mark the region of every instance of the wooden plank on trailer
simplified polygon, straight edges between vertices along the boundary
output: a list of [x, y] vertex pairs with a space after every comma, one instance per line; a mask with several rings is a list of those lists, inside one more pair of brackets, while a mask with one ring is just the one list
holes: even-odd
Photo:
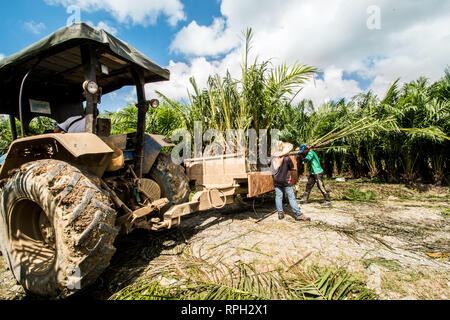
[[224, 184], [233, 185], [235, 179], [247, 179], [246, 159], [242, 156], [232, 155], [220, 155], [222, 156], [206, 157], [202, 158], [185, 160], [185, 163], [187, 174], [190, 180], [195, 180], [198, 185], [211, 184]]
[[[248, 196], [249, 198], [261, 195], [270, 192], [274, 190], [273, 177], [272, 172], [262, 172], [260, 173], [257, 172], [253, 173], [249, 173], [248, 178]], [[292, 180], [292, 185], [296, 185], [298, 181], [298, 176], [297, 163], [296, 156], [289, 156], [293, 162], [295, 170], [290, 171], [291, 176]]]
[[250, 198], [270, 192], [274, 190], [273, 177], [271, 173], [260, 172], [248, 173], [248, 197]]

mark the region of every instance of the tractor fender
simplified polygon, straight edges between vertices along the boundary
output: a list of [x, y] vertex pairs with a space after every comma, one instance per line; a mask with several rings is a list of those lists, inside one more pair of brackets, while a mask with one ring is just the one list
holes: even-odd
[[87, 133], [75, 133], [57, 134], [55, 133], [29, 137], [16, 140], [11, 145], [0, 169], [0, 179], [4, 179], [8, 176], [10, 171], [19, 168], [26, 163], [46, 159], [53, 159], [63, 161], [94, 174], [99, 177], [103, 175], [111, 160], [113, 154], [113, 150], [95, 134]]
[[165, 137], [163, 136], [151, 134], [146, 134], [144, 142], [144, 157], [143, 170], [143, 174], [148, 174], [151, 170], [163, 147], [171, 147], [175, 146], [172, 142], [167, 142]]
[[[150, 134], [145, 134], [144, 143], [144, 156], [143, 167], [142, 165], [144, 175], [149, 174], [159, 155], [163, 147], [172, 147], [176, 146], [172, 142], [167, 140], [164, 136], [160, 135]], [[113, 145], [124, 152], [124, 157], [125, 161], [131, 161], [135, 159], [135, 149], [128, 149], [128, 144], [129, 140], [134, 140], [136, 136], [135, 132], [130, 134], [121, 134], [108, 137], [102, 137], [102, 139], [105, 143]]]

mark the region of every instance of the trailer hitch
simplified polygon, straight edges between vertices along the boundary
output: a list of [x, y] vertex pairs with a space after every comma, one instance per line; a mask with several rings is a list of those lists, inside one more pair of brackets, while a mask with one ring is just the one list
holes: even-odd
[[155, 212], [160, 212], [160, 210], [170, 202], [167, 198], [163, 198], [153, 202], [149, 205], [136, 210], [118, 218], [115, 225], [121, 226], [123, 234], [129, 234], [132, 230], [137, 229], [143, 229], [152, 230], [154, 224], [158, 224], [161, 220], [158, 218], [153, 218], [149, 220], [148, 216]]

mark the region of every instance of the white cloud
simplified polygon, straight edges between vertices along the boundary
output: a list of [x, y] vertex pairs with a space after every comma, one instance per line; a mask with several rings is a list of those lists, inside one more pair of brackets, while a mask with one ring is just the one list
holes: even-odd
[[0, 61], [4, 59], [5, 57], [5, 55], [1, 53], [0, 54]]
[[235, 50], [220, 60], [208, 60], [204, 57], [198, 57], [190, 58], [187, 63], [170, 61], [169, 66], [165, 67], [170, 70], [171, 74], [170, 82], [160, 82], [146, 85], [147, 97], [154, 97], [155, 95], [154, 91], [157, 90], [174, 100], [180, 100], [187, 99], [188, 95], [188, 91], [192, 93], [193, 89], [189, 81], [191, 77], [194, 77], [198, 87], [201, 91], [205, 87], [209, 76], [217, 73], [224, 76], [228, 70], [235, 77], [239, 77], [241, 73], [240, 62], [241, 55], [239, 50]]
[[180, 32], [179, 31], [171, 45], [171, 51], [182, 52], [189, 55], [203, 56], [212, 56], [229, 51], [234, 48], [239, 44], [239, 40], [230, 28], [226, 28], [226, 21], [222, 18], [215, 18], [211, 26], [208, 27], [204, 26], [199, 26], [196, 21], [191, 22], [187, 27], [182, 28]]
[[24, 27], [29, 31], [37, 35], [41, 34], [46, 28], [45, 24], [41, 22], [42, 23], [37, 23], [33, 21], [29, 21], [24, 23]]
[[102, 29], [109, 33], [113, 35], [117, 35], [118, 31], [115, 27], [109, 25], [107, 22], [101, 21], [96, 25], [90, 21], [87, 21], [86, 23], [91, 26], [97, 29]]
[[346, 80], [343, 79], [343, 70], [339, 69], [334, 66], [331, 66], [323, 71], [323, 79], [316, 79], [308, 83], [301, 92], [297, 98], [298, 99], [302, 99], [304, 98], [312, 100], [316, 106], [332, 100], [338, 100], [344, 97], [352, 97], [361, 92], [358, 82], [350, 79]]
[[204, 58], [196, 58], [191, 60], [189, 64], [181, 62], [176, 62], [170, 61], [168, 68], [171, 73], [171, 78], [170, 82], [163, 82], [146, 85], [146, 93], [148, 97], [154, 97], [154, 90], [160, 91], [171, 99], [177, 100], [187, 98], [187, 90], [193, 91], [188, 79], [194, 76], [200, 89], [205, 86], [208, 76], [218, 71], [218, 68]]
[[[395, 79], [400, 77], [402, 81], [409, 81], [424, 75], [434, 81], [441, 77], [450, 55], [450, 2], [437, 0], [417, 0], [413, 2], [408, 0], [391, 1], [383, 0], [326, 0], [322, 1], [308, 0], [272, 0], [268, 1], [254, 0], [222, 0], [221, 7], [222, 18], [216, 18], [210, 26], [203, 26], [193, 21], [175, 36], [171, 49], [187, 56], [189, 62], [182, 64], [173, 62], [171, 67], [173, 82], [178, 88], [173, 97], [181, 96], [189, 85], [187, 81], [191, 75], [204, 79], [207, 75], [207, 71], [219, 71], [222, 75], [228, 67], [239, 65], [241, 58], [241, 48], [236, 45], [239, 37], [248, 26], [254, 29], [253, 53], [258, 55], [261, 59], [272, 59], [275, 64], [282, 62], [292, 63], [297, 61], [319, 67], [324, 73], [324, 80], [316, 80], [316, 86], [310, 83], [302, 93], [301, 97], [322, 101], [329, 99], [350, 98], [361, 91], [357, 82], [344, 77], [344, 72], [355, 74], [362, 78], [374, 80], [369, 87], [381, 96]], [[379, 6], [381, 14], [381, 30], [369, 30], [367, 23], [369, 16], [366, 9], [372, 5]], [[196, 66], [203, 56], [217, 56], [222, 54], [226, 56], [222, 60], [203, 61], [203, 70]]]
[[185, 20], [184, 7], [180, 0], [94, 0], [45, 0], [46, 3], [50, 5], [56, 5], [60, 4], [66, 7], [74, 5], [79, 7], [82, 10], [89, 12], [101, 11], [101, 10], [109, 12], [115, 19], [121, 23], [127, 23], [140, 24], [146, 26], [155, 24], [160, 15], [165, 15], [169, 24], [174, 26], [180, 21]]

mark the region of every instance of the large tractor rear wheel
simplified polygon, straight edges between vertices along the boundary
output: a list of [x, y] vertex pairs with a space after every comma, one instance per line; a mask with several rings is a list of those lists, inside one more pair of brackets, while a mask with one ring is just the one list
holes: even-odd
[[164, 153], [160, 153], [150, 173], [150, 177], [157, 182], [161, 189], [161, 197], [169, 200], [171, 205], [175, 205], [183, 203], [189, 200], [190, 189], [189, 184], [189, 180], [183, 167], [174, 163], [173, 162], [170, 156]]
[[84, 288], [96, 280], [108, 265], [115, 251], [113, 243], [118, 231], [114, 228], [116, 214], [109, 196], [100, 186], [100, 180], [96, 177], [80, 170], [64, 162], [53, 160], [42, 160], [25, 164], [6, 183], [1, 190], [0, 203], [0, 247], [7, 264], [17, 280], [27, 292], [48, 297], [65, 297]]

